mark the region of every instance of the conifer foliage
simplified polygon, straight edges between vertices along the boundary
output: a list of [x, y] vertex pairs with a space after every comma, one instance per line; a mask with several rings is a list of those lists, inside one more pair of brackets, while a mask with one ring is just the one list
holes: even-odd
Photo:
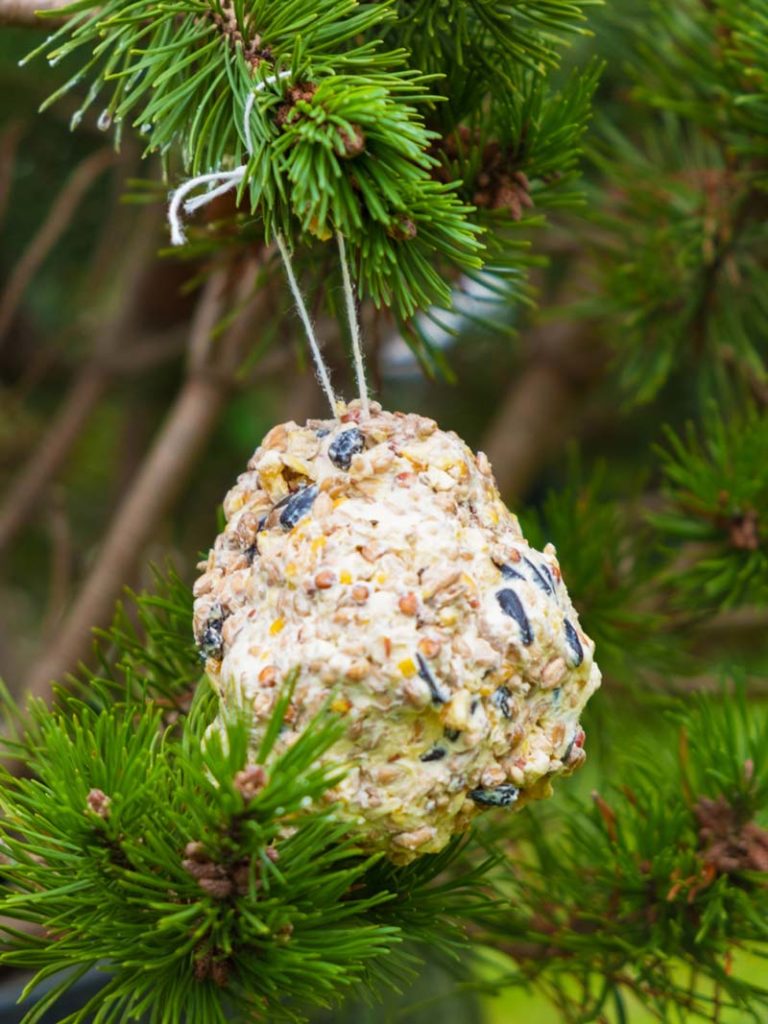
[[233, 720], [224, 735], [202, 736], [219, 703], [201, 676], [196, 652], [188, 652], [192, 610], [188, 589], [173, 574], [159, 579], [157, 592], [133, 598], [141, 619], [140, 633], [131, 636], [123, 610], [102, 642], [120, 653], [111, 670], [83, 677], [73, 693], [60, 693], [56, 711], [35, 705], [23, 746], [9, 748], [24, 759], [31, 777], [3, 776], [2, 848], [6, 856], [5, 879], [12, 893], [2, 901], [5, 915], [44, 926], [45, 936], [14, 934], [4, 961], [36, 969], [36, 983], [63, 970], [65, 976], [38, 1001], [26, 1020], [33, 1022], [87, 971], [107, 962], [111, 980], [72, 1020], [125, 1021], [145, 1015], [149, 1022], [212, 1024], [237, 1019], [303, 1020], [307, 1008], [335, 1005], [362, 981], [370, 988], [404, 984], [413, 977], [415, 959], [404, 943], [427, 945], [454, 957], [468, 942], [458, 923], [489, 901], [480, 882], [492, 859], [462, 874], [444, 877], [461, 853], [461, 844], [410, 868], [386, 869], [358, 850], [346, 824], [322, 798], [340, 774], [317, 766], [317, 759], [343, 733], [343, 725], [331, 711], [316, 721], [283, 757], [268, 758], [292, 696], [288, 679], [255, 762], [248, 757], [248, 722]]
[[[93, 83], [74, 118], [76, 123], [93, 103], [103, 104], [102, 124], [113, 126], [118, 139], [129, 125], [145, 137], [147, 153], [178, 154], [185, 172], [197, 174], [248, 163], [241, 190], [269, 236], [278, 231], [291, 238], [327, 240], [340, 230], [353, 250], [361, 293], [397, 310], [404, 318], [433, 303], [450, 303], [450, 276], [482, 266], [483, 226], [472, 205], [516, 213], [556, 192], [572, 177], [596, 76], [594, 71], [573, 78], [564, 97], [549, 94], [546, 71], [556, 64], [562, 39], [582, 28], [584, 3], [490, 4], [482, 0], [436, 4], [323, 0], [308, 5], [299, 0], [136, 2], [77, 0], [67, 24], [39, 49], [54, 63], [74, 54], [83, 66], [47, 102], [52, 103], [87, 75]], [[512, 271], [503, 246], [491, 247], [502, 278]], [[486, 145], [495, 147], [498, 168], [481, 169]], [[257, 92], [246, 124], [246, 103]]]

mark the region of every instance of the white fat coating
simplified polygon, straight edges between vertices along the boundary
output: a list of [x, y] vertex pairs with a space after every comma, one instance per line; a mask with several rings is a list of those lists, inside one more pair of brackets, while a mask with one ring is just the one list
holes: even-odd
[[[474, 454], [457, 435], [416, 414], [386, 413], [373, 403], [370, 418], [362, 420], [358, 402], [347, 405], [340, 420], [280, 424], [267, 435], [224, 502], [227, 526], [217, 539], [195, 588], [195, 632], [225, 710], [244, 706], [252, 716], [255, 748], [271, 713], [280, 681], [297, 668], [298, 682], [277, 749], [286, 749], [328, 699], [350, 724], [343, 740], [324, 756], [352, 766], [329, 798], [339, 801], [363, 844], [403, 863], [424, 852], [437, 852], [483, 808], [504, 802], [515, 808], [550, 793], [550, 778], [574, 770], [584, 759], [580, 712], [600, 682], [592, 641], [582, 632], [551, 545], [542, 553], [529, 547], [514, 516], [501, 501], [486, 456]], [[348, 430], [362, 450], [334, 463], [331, 446]], [[304, 503], [304, 514], [289, 520], [297, 500]]]

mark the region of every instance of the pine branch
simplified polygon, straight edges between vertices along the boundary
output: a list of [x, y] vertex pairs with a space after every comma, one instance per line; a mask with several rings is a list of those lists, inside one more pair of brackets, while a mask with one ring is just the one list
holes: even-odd
[[[665, 493], [667, 508], [651, 517], [651, 521], [668, 543], [669, 566], [668, 581], [679, 601], [702, 611], [753, 604], [763, 607], [768, 601], [768, 558], [764, 526], [768, 512], [768, 468], [764, 457], [768, 447], [768, 415], [749, 408], [742, 416], [725, 418], [711, 406], [701, 438], [691, 423], [683, 439], [668, 431], [668, 448], [660, 453], [666, 480]], [[675, 555], [679, 548], [670, 544], [673, 540], [698, 543], [696, 556], [683, 562]]]
[[537, 69], [557, 66], [559, 49], [570, 35], [586, 33], [586, 10], [597, 5], [595, 0], [512, 0], [508, 3], [489, 0], [450, 0], [437, 4], [428, 0], [398, 0], [398, 12], [405, 30], [402, 42], [413, 50], [419, 65], [426, 69], [444, 71], [446, 65], [476, 61], [494, 69], [497, 74], [517, 65]]
[[[565, 1021], [606, 1020], [609, 999], [623, 1001], [623, 993], [633, 994], [662, 1021], [677, 1009], [687, 1019], [719, 1020], [717, 1005], [735, 1007], [746, 1019], [768, 1005], [768, 989], [742, 969], [743, 953], [768, 954], [768, 910], [765, 880], [768, 867], [768, 772], [764, 755], [768, 738], [768, 718], [737, 690], [694, 701], [674, 712], [679, 738], [677, 761], [669, 752], [673, 735], [657, 720], [653, 747], [634, 746], [625, 754], [621, 783], [593, 797], [590, 806], [574, 801], [561, 830], [544, 808], [524, 812], [515, 822], [523, 847], [516, 860], [509, 905], [491, 924], [483, 920], [480, 934], [489, 942], [498, 942], [519, 965], [519, 970], [504, 979], [510, 983], [534, 985], [555, 1001]], [[685, 983], [684, 968], [693, 971], [691, 986]]]
[[768, 96], [768, 76], [757, 27], [765, 17], [764, 5], [735, 0], [688, 0], [680, 5], [651, 4], [646, 18], [616, 14], [622, 57], [628, 67], [629, 81], [620, 86], [633, 104], [633, 124], [623, 134], [602, 118], [601, 137], [591, 149], [595, 164], [611, 187], [596, 218], [600, 230], [596, 240], [603, 288], [602, 314], [612, 314], [623, 384], [634, 401], [651, 401], [671, 377], [693, 376], [701, 392], [730, 402], [740, 391], [738, 379], [752, 374], [757, 385], [765, 384], [766, 311], [760, 298], [766, 286], [765, 245], [765, 113]]
[[[95, 1012], [104, 1024], [144, 1012], [153, 1024], [254, 1019], [302, 1021], [310, 1007], [333, 1007], [362, 981], [369, 992], [409, 980], [418, 962], [413, 945], [435, 946], [452, 958], [468, 953], [461, 921], [488, 905], [482, 881], [492, 862], [447, 878], [462, 851], [461, 843], [406, 868], [395, 868], [360, 854], [352, 827], [327, 796], [345, 769], [317, 767], [320, 755], [339, 738], [345, 726], [329, 712], [322, 712], [288, 751], [275, 759], [267, 738], [256, 762], [249, 760], [249, 723], [233, 719], [222, 734], [209, 728], [219, 702], [205, 681], [195, 690], [201, 667], [191, 637], [191, 594], [172, 573], [153, 593], [136, 597], [139, 627], [122, 610], [102, 640], [103, 666], [82, 679], [82, 692], [58, 693], [54, 711], [35, 701], [24, 739], [9, 745], [24, 760], [31, 778], [4, 777], [0, 834], [8, 890], [0, 905], [7, 918], [43, 925], [45, 933], [29, 935], [5, 925], [5, 962], [38, 971], [27, 992], [52, 973], [67, 970], [67, 978], [39, 1000], [26, 1019], [31, 1024], [89, 969], [107, 962], [107, 987], [68, 1021], [75, 1024]], [[266, 736], [276, 738], [292, 694], [287, 681]]]
[[[248, 3], [181, 0], [170, 8], [154, 0], [137, 0], [126, 12], [119, 0], [79, 0], [70, 7], [68, 24], [36, 51], [54, 62], [80, 53], [84, 66], [47, 101], [52, 102], [86, 78], [92, 83], [75, 121], [105, 93], [101, 123], [115, 126], [117, 141], [128, 121], [140, 129], [149, 152], [180, 153], [189, 174], [247, 164], [237, 199], [245, 201], [268, 239], [278, 231], [304, 246], [313, 238], [324, 244], [340, 230], [348, 241], [360, 292], [407, 321], [419, 309], [451, 305], [450, 277], [481, 267], [485, 239], [489, 269], [513, 297], [529, 260], [519, 237], [509, 235], [504, 217], [478, 218], [472, 204], [482, 191], [435, 156], [462, 119], [480, 123], [488, 94], [507, 109], [491, 142], [496, 156], [482, 155], [489, 139], [474, 138], [467, 154], [474, 178], [496, 177], [507, 199], [484, 204], [515, 220], [528, 200], [527, 165], [534, 175], [531, 187], [542, 207], [575, 200], [561, 184], [572, 179], [597, 70], [573, 78], [562, 96], [547, 95], [543, 84], [564, 37], [582, 30], [586, 1], [556, 0], [495, 5], [483, 0], [453, 2], [434, 19], [424, 4], [359, 3], [355, 0], [317, 0], [310, 12], [301, 1], [252, 0]], [[496, 87], [500, 61], [513, 62], [501, 93]], [[462, 91], [470, 101], [458, 117], [451, 103]], [[456, 60], [455, 48], [465, 29], [471, 42]], [[488, 56], [479, 75], [471, 55], [485, 50]], [[523, 159], [519, 149], [524, 135], [533, 155]], [[249, 101], [254, 101], [247, 129], [242, 120]], [[439, 46], [422, 46], [434, 30]], [[469, 92], [455, 81], [475, 82]]]

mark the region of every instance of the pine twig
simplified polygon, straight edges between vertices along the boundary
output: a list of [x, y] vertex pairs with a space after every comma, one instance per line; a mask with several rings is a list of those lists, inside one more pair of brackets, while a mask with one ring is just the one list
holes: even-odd
[[[157, 526], [187, 482], [198, 457], [214, 429], [234, 382], [237, 369], [252, 336], [252, 323], [258, 319], [268, 291], [262, 288], [215, 345], [215, 362], [210, 353], [210, 331], [222, 312], [225, 271], [212, 274], [200, 299], [188, 346], [196, 357], [190, 360], [186, 380], [135, 480], [112, 521], [95, 564], [51, 646], [31, 670], [24, 684], [27, 696], [50, 697], [52, 680], [60, 679], [88, 654], [93, 627], [106, 625], [123, 586], [128, 582], [143, 550]], [[258, 268], [256, 262], [243, 276], [238, 296], [242, 302], [253, 288]]]
[[116, 154], [110, 149], [103, 148], [89, 155], [73, 172], [57, 197], [46, 219], [17, 263], [0, 298], [0, 347], [3, 342], [26, 289], [45, 258], [69, 225], [80, 203], [96, 179], [116, 161]]

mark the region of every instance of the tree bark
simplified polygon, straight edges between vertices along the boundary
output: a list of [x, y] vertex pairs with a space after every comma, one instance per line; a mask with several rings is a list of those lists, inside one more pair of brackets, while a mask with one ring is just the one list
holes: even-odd
[[108, 168], [116, 162], [116, 154], [110, 149], [101, 149], [91, 154], [76, 167], [56, 198], [45, 220], [16, 264], [0, 297], [0, 345], [1, 347], [26, 289], [43, 261], [70, 223], [78, 206], [96, 179]]
[[197, 376], [187, 380], [136, 480], [111, 525], [94, 567], [53, 645], [32, 670], [26, 684], [28, 696], [48, 697], [52, 681], [74, 668], [87, 654], [91, 644], [91, 628], [105, 625], [112, 613], [112, 607], [123, 586], [130, 578], [138, 555], [150, 539], [157, 523], [172, 505], [188, 479], [190, 471], [209, 436], [227, 397], [227, 390], [219, 380]]
[[0, 553], [4, 550], [33, 513], [36, 505], [80, 436], [109, 383], [109, 374], [102, 365], [93, 364], [86, 367], [76, 380], [43, 440], [12, 485], [0, 509]]
[[[53, 682], [60, 681], [91, 653], [93, 628], [109, 624], [117, 597], [131, 579], [143, 551], [161, 520], [173, 505], [186, 484], [202, 450], [211, 435], [236, 379], [236, 373], [252, 334], [252, 322], [264, 304], [267, 290], [263, 288], [245, 307], [224, 335], [211, 344], [211, 335], [222, 311], [227, 272], [219, 269], [210, 276], [199, 302], [188, 345], [190, 356], [187, 375], [180, 392], [128, 492], [114, 516], [91, 571], [50, 646], [32, 668], [24, 684], [25, 696], [49, 699]], [[259, 265], [243, 270], [238, 289], [240, 302], [251, 296]]]
[[574, 412], [575, 400], [574, 388], [568, 378], [556, 367], [548, 363], [535, 362], [524, 370], [508, 394], [484, 440], [482, 446], [491, 463], [500, 493], [509, 501], [523, 496], [544, 462], [561, 444], [569, 432], [566, 427]]
[[4, 26], [25, 27], [37, 27], [46, 28], [59, 23], [62, 19], [41, 18], [38, 12], [55, 11], [67, 5], [72, 0], [0, 0], [0, 25]]
[[[56, 412], [48, 429], [29, 456], [0, 503], [0, 556], [16, 535], [33, 516], [46, 490], [56, 477], [88, 423], [94, 410], [108, 389], [115, 374], [131, 369], [132, 339], [141, 305], [141, 290], [146, 271], [146, 261], [155, 248], [157, 213], [149, 208], [138, 220], [134, 234], [124, 247], [125, 257], [113, 271], [123, 284], [114, 314], [96, 330], [86, 362], [78, 371], [61, 406]], [[158, 353], [162, 347], [155, 342], [154, 349]]]
[[481, 445], [492, 465], [501, 494], [510, 501], [523, 497], [543, 465], [568, 442], [582, 425], [584, 399], [600, 378], [607, 360], [603, 349], [595, 340], [593, 326], [587, 320], [571, 320], [544, 324], [532, 329], [525, 340], [529, 359], [510, 389]]

